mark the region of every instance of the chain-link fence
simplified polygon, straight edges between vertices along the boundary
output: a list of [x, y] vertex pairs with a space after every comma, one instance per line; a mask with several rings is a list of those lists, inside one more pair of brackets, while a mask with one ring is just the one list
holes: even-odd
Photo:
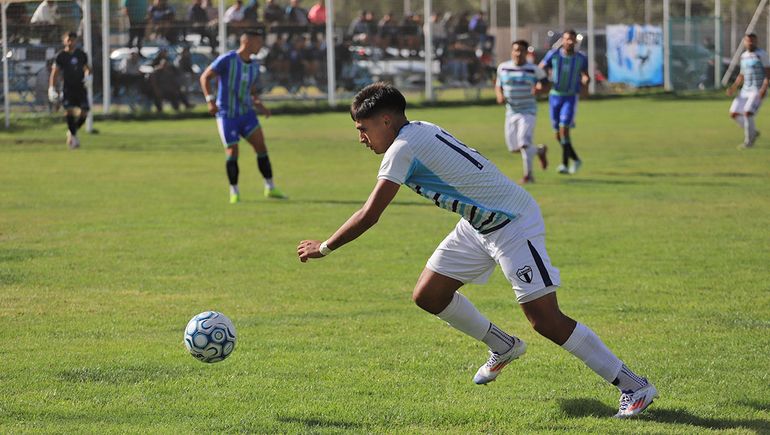
[[[437, 100], [445, 98], [449, 89], [463, 89], [462, 98], [472, 98], [493, 88], [495, 65], [509, 58], [511, 35], [531, 41], [535, 62], [557, 43], [564, 29], [576, 29], [581, 52], [588, 50], [588, 3], [593, 3], [593, 31], [596, 92], [624, 92], [635, 85], [612, 80], [614, 63], [645, 64], [647, 46], [618, 61], [613, 56], [634, 38], [618, 42], [607, 36], [611, 25], [650, 24], [643, 32], [663, 32], [664, 0], [486, 0], [478, 1], [432, 0], [430, 17], [425, 18], [425, 3], [417, 0], [389, 3], [368, 1], [334, 1], [335, 94], [342, 98], [374, 80], [388, 80], [406, 89], [425, 90], [426, 71], [424, 29], [427, 20], [432, 36], [431, 88]], [[257, 26], [266, 29], [265, 47], [258, 56], [262, 65], [263, 91], [267, 99], [326, 100], [328, 91], [327, 45], [324, 2], [228, 0], [222, 9], [210, 0], [92, 0], [91, 5], [91, 61], [94, 71], [94, 105], [97, 112], [106, 100], [102, 83], [108, 72], [110, 112], [180, 110], [203, 101], [197, 77], [222, 49], [235, 49], [240, 31]], [[670, 74], [673, 90], [714, 88], [718, 75], [723, 73], [759, 2], [750, 0], [670, 0]], [[61, 34], [69, 30], [84, 34], [82, 1], [48, 0], [41, 2], [5, 3], [9, 51], [5, 60], [9, 73], [9, 97], [13, 112], [43, 112], [55, 109], [47, 102], [46, 91], [51, 61], [61, 46]], [[762, 42], [767, 40], [770, 22], [766, 10], [755, 31]], [[107, 70], [103, 69], [103, 44], [108, 44]], [[109, 24], [108, 38], [102, 39], [102, 24]], [[720, 6], [721, 18], [715, 18], [717, 2]], [[102, 4], [109, 5], [104, 22]], [[224, 35], [220, 35], [220, 23], [225, 23]], [[512, 16], [518, 25], [511, 30]]]

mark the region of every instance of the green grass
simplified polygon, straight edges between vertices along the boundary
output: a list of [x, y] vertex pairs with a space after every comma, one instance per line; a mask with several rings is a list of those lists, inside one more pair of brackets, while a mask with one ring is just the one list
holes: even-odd
[[[263, 121], [278, 185], [292, 197], [289, 201], [264, 200], [253, 152], [243, 147], [241, 162], [242, 204], [228, 205], [223, 156], [213, 120], [98, 123], [99, 135], [82, 135], [83, 149], [66, 151], [63, 122], [0, 134], [0, 340], [2, 347], [0, 432], [135, 433], [247, 432], [506, 433], [565, 431], [581, 433], [770, 433], [770, 220], [770, 139], [761, 137], [756, 150], [736, 151], [742, 133], [726, 115], [729, 101], [640, 98], [581, 102], [573, 142], [586, 165], [573, 177], [538, 171], [538, 183], [528, 188], [544, 210], [549, 254], [563, 276], [559, 296], [563, 311], [592, 327], [627, 364], [656, 383], [661, 396], [640, 420], [614, 421], [618, 392], [566, 352], [535, 334], [518, 308], [510, 286], [498, 271], [486, 286], [470, 286], [463, 291], [491, 320], [528, 341], [530, 351], [487, 388], [473, 385], [470, 379], [486, 357], [485, 348], [412, 305], [409, 295], [424, 262], [458, 219], [404, 188], [375, 228], [326, 259], [302, 265], [296, 258], [295, 247], [302, 238], [325, 239], [362, 204], [375, 182], [380, 159], [358, 144], [350, 118], [343, 113], [275, 117]], [[411, 110], [408, 117], [438, 123], [481, 151], [513, 179], [521, 177], [520, 157], [507, 154], [502, 139], [503, 109], [491, 106]], [[192, 315], [208, 309], [223, 311], [234, 321], [240, 337], [234, 354], [225, 362], [205, 366], [186, 354], [182, 344], [183, 327]], [[542, 106], [535, 139], [550, 144], [554, 169], [559, 155]], [[770, 134], [770, 121], [760, 112], [757, 126]]]

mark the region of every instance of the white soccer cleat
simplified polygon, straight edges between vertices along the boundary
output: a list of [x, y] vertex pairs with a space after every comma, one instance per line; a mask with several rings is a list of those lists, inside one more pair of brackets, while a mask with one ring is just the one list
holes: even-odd
[[569, 174], [573, 174], [577, 173], [582, 165], [582, 161], [580, 160], [576, 160], [570, 165], [569, 170]]
[[557, 172], [560, 174], [569, 174], [569, 172], [567, 168], [564, 164], [560, 164], [557, 168]]
[[507, 352], [500, 354], [490, 351], [490, 356], [487, 362], [479, 368], [473, 379], [474, 384], [482, 385], [494, 381], [504, 367], [512, 361], [518, 358], [526, 352], [526, 343], [516, 337], [512, 337], [514, 340], [514, 344], [511, 349]]
[[613, 415], [616, 418], [628, 418], [633, 417], [644, 411], [653, 401], [657, 396], [657, 391], [653, 383], [647, 382], [647, 384], [643, 387], [634, 392], [625, 392], [621, 394], [618, 414]]

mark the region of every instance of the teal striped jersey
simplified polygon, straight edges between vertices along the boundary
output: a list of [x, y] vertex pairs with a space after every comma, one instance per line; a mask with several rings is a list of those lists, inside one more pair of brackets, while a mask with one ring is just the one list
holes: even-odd
[[766, 76], [765, 72], [765, 68], [770, 68], [770, 63], [768, 63], [768, 55], [763, 49], [756, 49], [753, 51], [745, 51], [740, 58], [740, 72], [743, 76], [743, 80], [742, 91], [759, 91]]
[[219, 75], [218, 91], [216, 103], [218, 108], [218, 116], [233, 118], [253, 111], [253, 103], [251, 95], [251, 88], [259, 82], [260, 70], [259, 62], [254, 59], [249, 62], [244, 62], [235, 50], [220, 56], [212, 63], [211, 68]]
[[545, 70], [552, 70], [552, 75], [551, 80], [552, 84], [551, 95], [566, 96], [570, 96], [578, 94], [581, 88], [581, 72], [587, 73], [588, 61], [587, 57], [581, 53], [575, 52], [571, 55], [565, 54], [559, 47], [548, 52], [542, 61], [541, 64]]
[[528, 63], [521, 65], [517, 65], [511, 60], [499, 64], [497, 70], [496, 87], [501, 87], [506, 101], [506, 110], [507, 114], [523, 113], [524, 114], [537, 114], [537, 107], [535, 97], [533, 94], [533, 88], [538, 81], [545, 79], [546, 76], [544, 71], [534, 64]]

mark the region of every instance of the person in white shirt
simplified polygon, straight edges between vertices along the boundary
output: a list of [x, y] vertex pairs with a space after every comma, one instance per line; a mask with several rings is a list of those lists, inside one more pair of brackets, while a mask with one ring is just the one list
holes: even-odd
[[459, 214], [461, 218], [454, 229], [435, 250], [418, 280], [411, 297], [419, 307], [435, 315], [460, 331], [489, 346], [490, 358], [478, 370], [472, 381], [478, 385], [494, 381], [504, 366], [526, 353], [526, 344], [520, 339], [503, 331], [479, 312], [458, 290], [464, 283], [485, 283], [498, 263], [513, 287], [518, 302], [535, 330], [584, 362], [588, 367], [622, 391], [617, 418], [633, 417], [643, 411], [658, 394], [653, 384], [635, 374], [612, 353], [592, 330], [562, 313], [559, 308], [555, 292], [560, 283], [559, 272], [551, 263], [545, 248], [545, 227], [538, 205], [528, 192], [503, 175], [492, 162], [439, 126], [423, 121], [408, 121], [405, 114], [406, 100], [394, 86], [380, 82], [367, 86], [355, 96], [351, 105], [351, 116], [359, 133], [359, 141], [377, 154], [383, 154], [377, 183], [363, 207], [355, 213], [327, 240], [302, 240], [296, 249], [301, 262], [324, 257], [360, 236], [375, 224], [403, 184], [441, 208]]
[[[746, 34], [743, 40], [745, 50], [740, 57], [740, 72], [734, 83], [726, 91], [728, 96], [735, 96], [730, 108], [730, 116], [744, 130], [744, 141], [737, 148], [744, 149], [753, 147], [760, 133], [755, 126], [755, 117], [767, 92], [770, 75], [770, 63], [767, 52], [758, 47], [756, 33]], [[740, 92], [736, 93], [740, 85]]]
[[56, 5], [52, 1], [48, 0], [43, 0], [38, 6], [34, 12], [30, 20], [30, 24], [50, 24], [48, 25], [56, 24], [59, 18]]

